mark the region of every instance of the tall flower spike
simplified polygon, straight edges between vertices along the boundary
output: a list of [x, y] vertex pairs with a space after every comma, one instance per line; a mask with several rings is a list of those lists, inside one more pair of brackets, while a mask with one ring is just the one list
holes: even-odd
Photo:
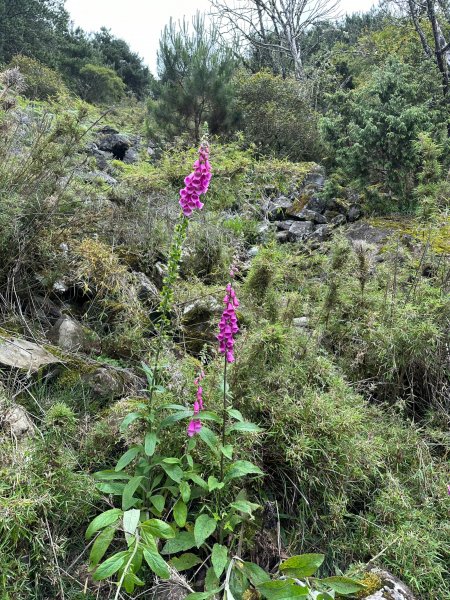
[[189, 437], [193, 437], [195, 434], [199, 433], [202, 427], [201, 421], [198, 415], [203, 408], [203, 389], [201, 385], [201, 382], [205, 375], [202, 370], [200, 374], [194, 381], [195, 385], [197, 386], [197, 390], [196, 399], [194, 403], [194, 418], [190, 421], [188, 426], [187, 433]]
[[211, 178], [211, 167], [208, 159], [209, 153], [209, 147], [205, 141], [200, 147], [198, 160], [194, 164], [194, 171], [184, 179], [185, 186], [180, 192], [180, 198], [179, 203], [182, 209], [184, 216], [190, 217], [195, 209], [200, 210], [203, 208], [203, 204], [200, 200], [200, 196], [207, 192]]
[[234, 362], [234, 337], [239, 331], [235, 309], [239, 306], [239, 302], [237, 298], [234, 290], [231, 284], [228, 284], [226, 290], [226, 294], [223, 300], [225, 307], [219, 325], [219, 334], [217, 338], [219, 342], [219, 352], [225, 355], [227, 362], [230, 363]]

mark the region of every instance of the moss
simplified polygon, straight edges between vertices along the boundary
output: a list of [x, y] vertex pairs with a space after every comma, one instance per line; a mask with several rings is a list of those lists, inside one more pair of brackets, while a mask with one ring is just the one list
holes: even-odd
[[364, 575], [360, 581], [364, 586], [365, 584], [365, 589], [359, 592], [357, 595], [358, 598], [365, 598], [373, 594], [377, 591], [382, 588], [382, 582], [380, 578], [376, 573], [369, 572], [364, 574]]
[[438, 254], [450, 254], [450, 217], [443, 218], [440, 223], [432, 224], [427, 224], [412, 218], [374, 218], [368, 219], [368, 223], [373, 226], [397, 232], [402, 235], [411, 235], [415, 241], [424, 245], [429, 241], [432, 251]]

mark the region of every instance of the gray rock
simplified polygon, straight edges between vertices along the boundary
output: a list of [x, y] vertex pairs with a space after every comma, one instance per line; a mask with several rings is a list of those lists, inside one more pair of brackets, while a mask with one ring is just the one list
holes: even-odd
[[162, 288], [163, 282], [165, 277], [167, 273], [167, 266], [160, 262], [156, 262], [153, 268], [153, 278], [158, 288]]
[[99, 150], [111, 153], [116, 159], [123, 160], [128, 149], [132, 146], [132, 142], [129, 137], [118, 133], [103, 133], [95, 142]]
[[137, 294], [139, 299], [146, 301], [158, 300], [159, 296], [159, 292], [156, 286], [144, 273], [140, 272], [134, 272], [133, 275], [135, 279], [137, 288]]
[[259, 250], [260, 249], [256, 246], [253, 246], [248, 250], [247, 254], [249, 258], [253, 258], [258, 254]]
[[293, 224], [294, 222], [294, 220], [287, 220], [285, 221], [278, 221], [274, 222], [274, 223], [279, 231], [288, 231]]
[[322, 168], [318, 167], [316, 170], [307, 175], [303, 183], [303, 187], [320, 191], [324, 186], [325, 182], [325, 176]]
[[292, 200], [284, 196], [280, 196], [280, 197], [274, 200], [270, 201], [266, 204], [266, 210], [269, 220], [273, 221], [283, 219], [286, 215], [286, 211], [292, 208], [293, 204]]
[[378, 576], [380, 579], [382, 587], [376, 592], [366, 597], [365, 600], [416, 600], [416, 598], [412, 592], [404, 583], [387, 571], [376, 568], [374, 568], [369, 571]]
[[28, 371], [30, 373], [36, 372], [43, 367], [51, 364], [55, 364], [61, 362], [58, 358], [37, 344], [21, 338], [12, 338], [10, 339], [4, 339], [0, 340], [0, 364], [6, 366]]
[[216, 343], [217, 323], [223, 308], [222, 304], [215, 297], [205, 297], [184, 306], [181, 321], [181, 329], [185, 337], [185, 343], [188, 349], [194, 353], [199, 353], [203, 348], [205, 343]]
[[307, 203], [305, 207], [306, 208], [313, 211], [323, 214], [327, 208], [328, 206], [327, 200], [321, 198], [317, 196], [313, 196]]
[[314, 240], [320, 243], [321, 243], [330, 239], [331, 235], [331, 229], [329, 225], [322, 225], [318, 227], [317, 227], [310, 237]]
[[102, 171], [91, 171], [93, 172], [83, 173], [82, 176], [85, 182], [92, 183], [104, 183], [110, 186], [114, 186], [118, 185], [118, 181], [113, 177], [106, 173]]
[[123, 158], [123, 162], [127, 164], [132, 164], [136, 163], [139, 159], [139, 155], [138, 151], [134, 148], [129, 148], [125, 153], [124, 157]]
[[290, 241], [289, 231], [285, 230], [284, 231], [280, 231], [276, 233], [276, 238], [277, 242], [282, 243], [286, 243], [286, 242]]
[[304, 316], [302, 317], [294, 318], [292, 322], [293, 327], [297, 328], [298, 329], [303, 329], [308, 327], [310, 321], [308, 317]]
[[288, 232], [290, 240], [296, 242], [301, 241], [305, 239], [313, 232], [314, 228], [312, 222], [308, 221], [299, 221], [294, 223], [293, 223]]
[[94, 332], [68, 316], [64, 314], [47, 333], [48, 339], [65, 351], [70, 352], [85, 351], [83, 352], [98, 351], [100, 348], [100, 343], [98, 335]]
[[58, 306], [48, 298], [44, 296], [36, 295], [31, 298], [31, 299], [26, 308], [27, 313], [34, 314], [43, 325], [52, 325], [60, 318], [62, 313]]
[[341, 214], [339, 214], [331, 219], [331, 224], [335, 226], [340, 226], [345, 225], [347, 221], [345, 216]]
[[293, 213], [287, 212], [287, 216], [292, 216], [299, 220], [304, 221], [310, 221], [319, 224], [323, 224], [327, 223], [327, 218], [323, 215], [315, 211], [305, 208], [300, 211]]
[[0, 415], [0, 423], [2, 428], [9, 432], [16, 440], [33, 434], [34, 430], [34, 426], [31, 420], [28, 416], [24, 408], [19, 405], [13, 405], [6, 409], [6, 412], [2, 415]]
[[87, 384], [94, 394], [104, 399], [118, 398], [130, 395], [142, 393], [144, 389], [145, 385], [144, 381], [126, 369], [118, 369], [107, 366], [102, 366], [94, 371], [83, 376], [83, 381]]
[[349, 226], [346, 232], [347, 238], [351, 240], [362, 240], [370, 244], [378, 245], [378, 246], [383, 244], [389, 236], [389, 230], [382, 228], [373, 226], [363, 221], [360, 221]]
[[357, 205], [352, 205], [349, 209], [347, 215], [348, 221], [351, 223], [356, 221], [360, 219], [362, 215], [362, 211], [360, 207]]

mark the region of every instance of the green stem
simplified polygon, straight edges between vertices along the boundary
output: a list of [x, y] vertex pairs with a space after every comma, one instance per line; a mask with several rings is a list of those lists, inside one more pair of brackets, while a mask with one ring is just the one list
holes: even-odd
[[[225, 354], [224, 363], [223, 388], [223, 403], [222, 426], [221, 438], [222, 444], [222, 449], [225, 445], [226, 437], [227, 413], [227, 359]], [[221, 454], [220, 471], [220, 481], [223, 481], [224, 473], [224, 455], [222, 450]]]

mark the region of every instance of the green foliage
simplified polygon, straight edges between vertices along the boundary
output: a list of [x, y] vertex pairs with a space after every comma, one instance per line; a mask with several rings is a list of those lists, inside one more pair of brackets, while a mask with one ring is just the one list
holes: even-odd
[[62, 94], [66, 93], [67, 90], [59, 74], [55, 71], [49, 68], [35, 59], [22, 55], [15, 55], [9, 64], [9, 68], [18, 68], [25, 79], [25, 86], [24, 94], [29, 98], [35, 100], [48, 100]]
[[80, 69], [81, 86], [83, 90], [82, 94], [85, 100], [92, 103], [111, 103], [119, 100], [123, 97], [125, 89], [125, 85], [122, 79], [114, 70], [104, 66], [92, 64], [87, 64]]
[[[370, 186], [375, 193], [369, 207], [374, 211], [399, 209], [410, 209], [412, 205], [412, 193], [415, 183], [415, 174], [420, 163], [416, 142], [421, 132], [432, 132], [440, 135], [443, 129], [439, 122], [439, 111], [433, 109], [431, 99], [437, 92], [437, 81], [426, 81], [426, 87], [414, 77], [414, 69], [392, 58], [383, 67], [375, 70], [367, 82], [354, 90], [346, 91], [340, 90], [329, 98], [330, 108], [321, 123], [322, 132], [335, 164], [349, 181], [353, 181], [362, 191]], [[385, 205], [381, 204], [384, 195]]]
[[212, 134], [228, 130], [234, 118], [230, 103], [232, 89], [231, 78], [235, 62], [231, 51], [220, 44], [218, 32], [213, 25], [209, 30], [205, 25], [204, 17], [197, 14], [192, 23], [192, 34], [186, 21], [178, 28], [172, 20], [166, 27], [161, 38], [158, 56], [158, 68], [159, 80], [155, 87], [156, 102], [150, 101], [149, 106], [148, 132], [150, 136], [154, 135], [152, 122], [162, 129], [165, 135], [170, 139], [184, 132], [189, 132], [197, 142], [200, 138], [200, 129], [203, 122], [207, 121]]
[[254, 143], [259, 151], [266, 154], [273, 154], [279, 157], [286, 157], [294, 161], [315, 160], [321, 156], [321, 150], [316, 115], [310, 107], [306, 92], [296, 80], [274, 75], [268, 71], [261, 71], [253, 75], [241, 71], [236, 78], [236, 105], [241, 114], [241, 124], [247, 140]]

